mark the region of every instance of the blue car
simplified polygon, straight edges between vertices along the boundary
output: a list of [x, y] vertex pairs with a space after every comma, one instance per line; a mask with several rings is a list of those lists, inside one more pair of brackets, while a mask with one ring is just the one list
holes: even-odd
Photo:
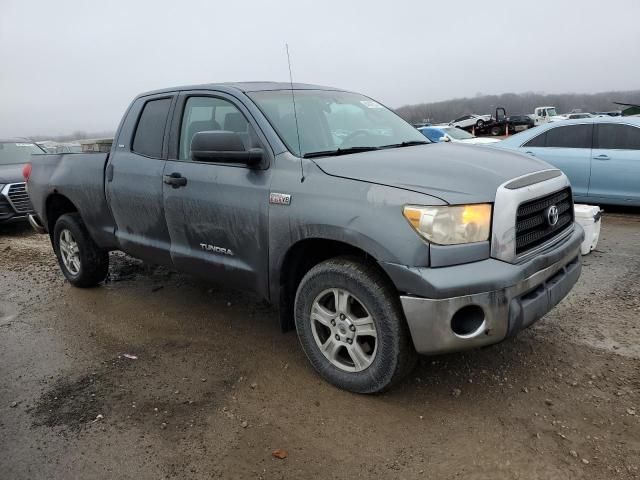
[[602, 118], [588, 118], [548, 123], [525, 131], [493, 145], [492, 147], [518, 151], [541, 159], [562, 170], [570, 180], [576, 201], [585, 203], [640, 206], [640, 117], [604, 117]]

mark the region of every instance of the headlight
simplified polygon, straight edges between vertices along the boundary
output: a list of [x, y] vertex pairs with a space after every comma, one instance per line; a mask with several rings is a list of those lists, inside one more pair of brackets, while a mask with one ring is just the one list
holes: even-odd
[[432, 243], [444, 245], [462, 244], [485, 241], [489, 239], [491, 222], [492, 204], [474, 204], [472, 205], [446, 206], [405, 206], [403, 210], [404, 216], [418, 233]]

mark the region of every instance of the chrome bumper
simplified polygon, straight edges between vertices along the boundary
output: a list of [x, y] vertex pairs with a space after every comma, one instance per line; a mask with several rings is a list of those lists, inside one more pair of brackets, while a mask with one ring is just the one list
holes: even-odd
[[28, 221], [31, 226], [37, 233], [41, 234], [45, 234], [46, 230], [42, 224], [40, 223], [40, 219], [34, 214], [30, 214], [27, 216], [28, 220]]
[[[497, 343], [531, 325], [541, 318], [565, 297], [579, 278], [581, 271], [581, 258], [579, 250], [584, 233], [578, 228], [563, 244], [555, 248], [554, 256], [558, 254], [558, 250], [562, 250], [562, 256], [552, 264], [528, 276], [525, 275], [526, 265], [511, 265], [523, 273], [522, 278], [515, 283], [503, 288], [460, 296], [434, 299], [414, 296], [401, 296], [401, 301], [417, 353], [425, 354], [438, 354], [469, 349]], [[452, 327], [453, 316], [465, 306], [473, 306], [482, 308], [482, 315], [474, 319], [477, 325], [473, 331], [463, 334], [456, 334]], [[449, 267], [440, 269], [442, 275], [456, 275]], [[482, 276], [485, 267], [478, 265], [477, 275]], [[461, 277], [459, 282], [463, 283], [469, 280]]]

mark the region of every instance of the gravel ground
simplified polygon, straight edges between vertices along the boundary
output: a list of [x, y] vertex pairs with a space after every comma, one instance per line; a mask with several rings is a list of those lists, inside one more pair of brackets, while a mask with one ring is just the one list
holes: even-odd
[[[409, 381], [383, 396], [360, 396], [338, 390], [321, 381], [309, 367], [293, 332], [281, 334], [274, 309], [252, 296], [220, 289], [165, 269], [145, 265], [122, 254], [113, 254], [109, 280], [99, 288], [79, 291], [63, 280], [46, 237], [32, 234], [24, 227], [0, 227], [0, 477], [7, 480], [93, 478], [143, 479], [348, 478], [469, 478], [640, 479], [640, 213], [634, 211], [605, 215], [599, 250], [584, 258], [583, 276], [570, 296], [533, 328], [502, 344], [472, 352], [422, 359]], [[278, 448], [283, 458], [272, 456]]]

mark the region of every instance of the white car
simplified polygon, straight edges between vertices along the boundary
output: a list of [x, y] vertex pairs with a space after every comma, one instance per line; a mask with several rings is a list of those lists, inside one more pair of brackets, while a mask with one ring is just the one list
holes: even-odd
[[456, 119], [450, 122], [448, 126], [451, 126], [465, 129], [473, 127], [480, 128], [484, 126], [484, 124], [489, 122], [493, 119], [491, 115], [481, 115], [469, 114]]
[[477, 137], [459, 128], [446, 125], [439, 125], [435, 126], [431, 126], [418, 129], [425, 137], [434, 142], [449, 142], [469, 144], [492, 144], [500, 141], [500, 139], [492, 138], [485, 138]]

